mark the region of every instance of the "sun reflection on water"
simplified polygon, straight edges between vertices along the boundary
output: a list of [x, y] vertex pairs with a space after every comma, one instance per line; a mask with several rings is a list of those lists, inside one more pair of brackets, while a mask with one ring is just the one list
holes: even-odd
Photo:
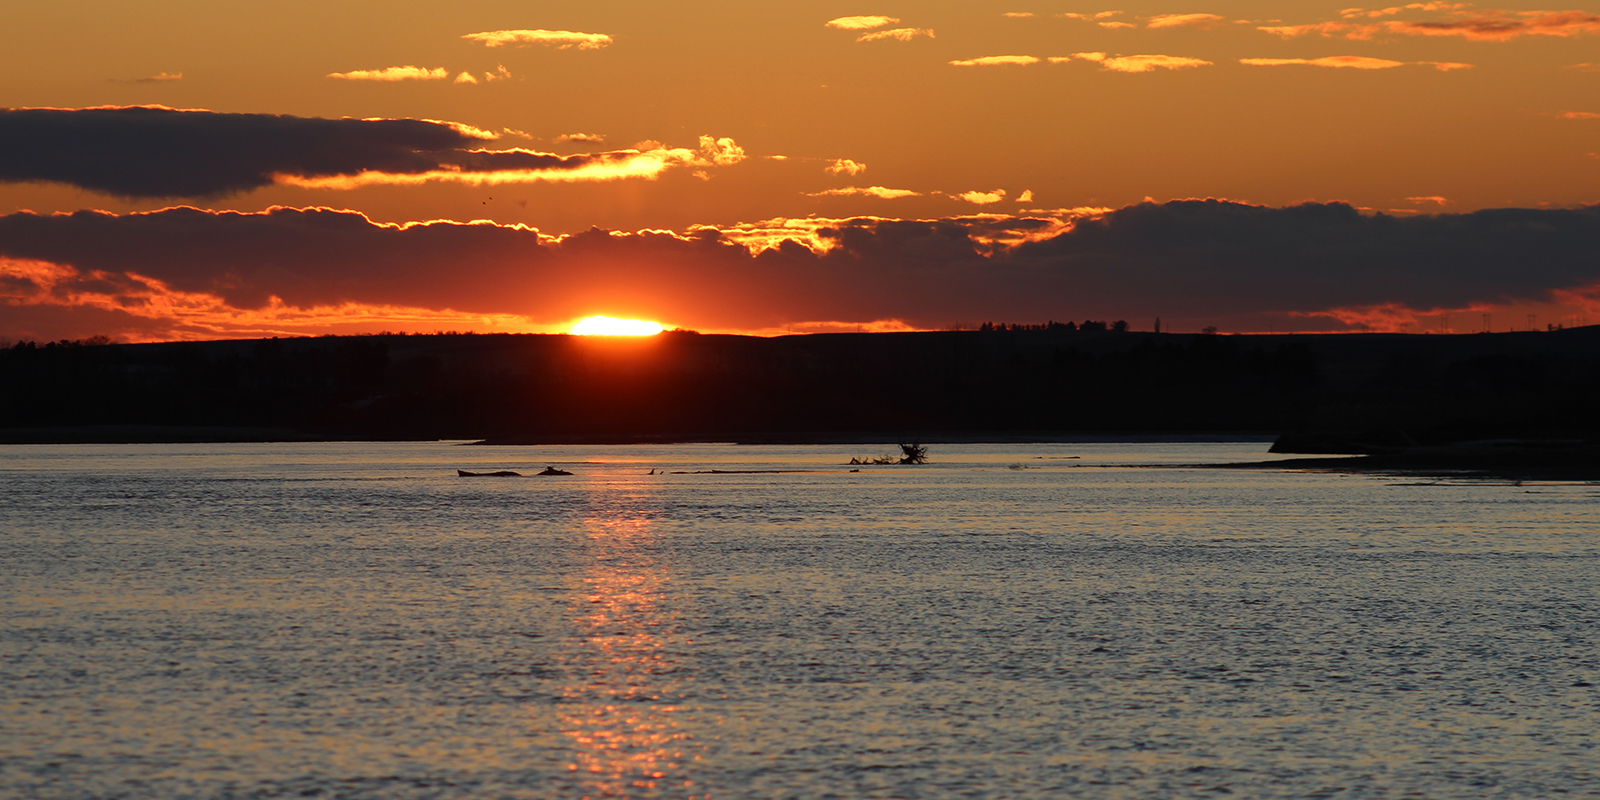
[[678, 629], [678, 616], [667, 600], [667, 568], [653, 551], [658, 537], [648, 519], [632, 511], [592, 517], [584, 524], [592, 559], [571, 613], [582, 646], [555, 712], [573, 751], [567, 768], [583, 786], [586, 797], [652, 796], [698, 798], [705, 796], [689, 777], [689, 764], [700, 759], [700, 745], [686, 729], [686, 709], [674, 696], [684, 641]]

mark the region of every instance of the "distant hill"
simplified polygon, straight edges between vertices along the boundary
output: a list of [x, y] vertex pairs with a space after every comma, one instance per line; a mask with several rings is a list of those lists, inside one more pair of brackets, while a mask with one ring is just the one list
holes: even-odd
[[310, 439], [489, 439], [508, 442], [747, 441], [818, 441], [859, 438], [1020, 437], [1116, 432], [1139, 433], [1246, 432], [1436, 444], [1497, 437], [1595, 437], [1594, 398], [1600, 397], [1600, 326], [1559, 331], [1460, 335], [1227, 335], [1040, 330], [815, 335], [761, 338], [675, 332], [637, 339], [547, 335], [444, 335], [339, 337], [99, 346], [17, 346], [0, 352], [0, 441], [194, 441]]

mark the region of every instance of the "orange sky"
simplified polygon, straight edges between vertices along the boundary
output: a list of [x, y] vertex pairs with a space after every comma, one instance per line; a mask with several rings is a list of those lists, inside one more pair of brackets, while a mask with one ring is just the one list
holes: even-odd
[[[1552, 235], [1495, 239], [1488, 217], [1460, 216], [1471, 236], [1446, 235], [1454, 215], [1509, 208], [1566, 213], [1600, 200], [1600, 8], [1426, 3], [1365, 9], [1285, 2], [961, 3], [319, 2], [67, 2], [0, 6], [0, 97], [10, 109], [152, 106], [213, 112], [144, 119], [77, 112], [53, 118], [12, 112], [0, 125], [0, 338], [202, 338], [391, 330], [559, 330], [589, 313], [644, 318], [707, 331], [938, 328], [1006, 320], [1125, 318], [1145, 330], [1161, 315], [1169, 329], [1482, 329], [1486, 313], [1495, 329], [1585, 322], [1600, 311], [1600, 268], [1575, 255], [1591, 244], [1593, 213], [1518, 223]], [[1227, 222], [1203, 252], [1178, 248], [1184, 225], [1224, 225], [1166, 203], [1213, 197], [1279, 212], [1302, 203], [1339, 203], [1400, 220], [1443, 214], [1437, 226], [1363, 226], [1326, 241], [1363, 240], [1343, 261], [1270, 232], [1286, 214], [1245, 230]], [[408, 223], [492, 221], [471, 228], [455, 252], [393, 272], [365, 261], [388, 245], [331, 242], [263, 214], [274, 207], [357, 211], [379, 237]], [[183, 218], [203, 247], [181, 248], [153, 236], [178, 206], [255, 214], [240, 223], [302, 239], [293, 264], [229, 253], [220, 216]], [[1169, 214], [1109, 254], [1075, 228], [1085, 219], [1149, 201]], [[37, 216], [99, 209], [123, 222], [94, 254], [71, 242], [68, 221]], [[598, 227], [612, 232], [602, 265], [561, 238]], [[431, 121], [408, 128], [317, 123], [377, 119]], [[787, 238], [813, 259], [758, 255]], [[1135, 215], [1117, 212], [1106, 226], [1129, 231]], [[1535, 280], [1517, 252], [1542, 261]], [[1446, 251], [1471, 238], [1470, 255]]]

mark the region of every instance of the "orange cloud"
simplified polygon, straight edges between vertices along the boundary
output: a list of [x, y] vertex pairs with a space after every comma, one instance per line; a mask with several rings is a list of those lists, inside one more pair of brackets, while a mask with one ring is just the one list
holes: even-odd
[[604, 143], [605, 137], [597, 134], [579, 133], [563, 134], [554, 138], [555, 143], [575, 143], [598, 144]]
[[1404, 198], [1409, 202], [1418, 203], [1432, 203], [1441, 206], [1447, 205], [1450, 201], [1445, 197], [1434, 195], [1436, 196], [1416, 196]]
[[964, 60], [953, 60], [949, 62], [950, 65], [959, 67], [982, 66], [1015, 65], [1027, 65], [1039, 63], [1041, 59], [1031, 56], [1005, 55], [1003, 56], [990, 56]]
[[460, 84], [477, 84], [479, 81], [470, 73], [465, 71], [461, 71], [452, 82]]
[[124, 81], [113, 79], [113, 82], [124, 83], [152, 83], [169, 82], [182, 80], [184, 76], [182, 72], [170, 73], [164, 71], [155, 75], [142, 78], [134, 79], [130, 81]]
[[969, 191], [957, 195], [960, 199], [970, 203], [981, 205], [985, 205], [997, 203], [1005, 198], [1006, 192], [1002, 189], [997, 189], [991, 192]]
[[[1316, 33], [1325, 37], [1338, 36], [1354, 40], [1369, 40], [1382, 33], [1409, 36], [1428, 36], [1435, 37], [1458, 36], [1470, 41], [1502, 42], [1525, 36], [1539, 35], [1565, 37], [1600, 32], [1600, 16], [1578, 11], [1552, 13], [1530, 12], [1482, 11], [1473, 15], [1469, 12], [1456, 12], [1463, 18], [1443, 21], [1388, 20], [1376, 23], [1327, 22], [1281, 26], [1262, 26], [1258, 29], [1287, 39]], [[1460, 7], [1441, 4], [1419, 4], [1409, 7], [1428, 10]], [[1383, 16], [1372, 12], [1363, 12], [1368, 16]]]
[[849, 159], [838, 159], [824, 169], [826, 173], [833, 175], [841, 175], [841, 174], [853, 176], [865, 171], [866, 165], [854, 161]]
[[1057, 17], [1087, 21], [1095, 21], [1120, 15], [1124, 12], [1118, 11], [1105, 11], [1092, 14], [1075, 13], [1071, 12], [1058, 14]]
[[450, 71], [444, 68], [428, 69], [407, 65], [374, 70], [358, 70], [341, 73], [330, 73], [325, 77], [334, 79], [391, 82], [410, 80], [442, 80], [450, 77]]
[[1469, 4], [1459, 3], [1427, 2], [1429, 3], [1414, 3], [1403, 6], [1398, 6], [1372, 10], [1357, 8], [1344, 9], [1340, 12], [1340, 16], [1346, 18], [1377, 18], [1396, 15], [1408, 10], [1425, 11], [1456, 10], [1469, 7]]
[[1582, 112], [1568, 111], [1558, 115], [1567, 119], [1600, 119], [1600, 113], [1592, 112]]
[[1034, 201], [1034, 196], [1032, 190], [1025, 190], [1017, 197], [1016, 202], [1021, 203], [1030, 203]]
[[[639, 179], [654, 179], [667, 170], [680, 167], [701, 168], [736, 164], [746, 158], [744, 151], [732, 139], [700, 136], [700, 149], [656, 147], [646, 150], [631, 149], [566, 157], [522, 149], [466, 151], [470, 166], [450, 165], [446, 168], [411, 172], [362, 171], [354, 174], [311, 176], [280, 174], [274, 176], [276, 183], [306, 188], [347, 190], [372, 185], [418, 185], [430, 182], [452, 182], [473, 185], [497, 185], [511, 183], [553, 182], [563, 183]], [[497, 162], [504, 162], [504, 168], [496, 168]]]
[[1099, 52], [1073, 53], [1076, 58], [1099, 62], [1105, 70], [1129, 73], [1149, 72], [1158, 69], [1182, 69], [1213, 65], [1212, 62], [1194, 58], [1160, 55], [1140, 55], [1111, 57]]
[[888, 30], [868, 32], [857, 37], [856, 42], [866, 42], [893, 39], [900, 41], [910, 41], [918, 36], [925, 36], [929, 38], [936, 38], [934, 32], [930, 29], [906, 28], [897, 28]]
[[1239, 63], [1252, 66], [1270, 66], [1303, 65], [1338, 68], [1351, 68], [1367, 70], [1386, 69], [1404, 66], [1406, 62], [1356, 56], [1332, 56], [1312, 59], [1292, 58], [1250, 58], [1240, 59]]
[[480, 42], [491, 48], [510, 44], [525, 45], [534, 44], [553, 45], [560, 49], [570, 49], [575, 47], [581, 50], [601, 49], [613, 43], [612, 37], [605, 34], [555, 30], [536, 29], [532, 30], [502, 30], [481, 32], [464, 35], [460, 38]]
[[1136, 28], [1137, 26], [1131, 23], [1116, 21], [1106, 21], [1097, 23], [1101, 27], [1109, 29]]
[[1211, 27], [1225, 21], [1224, 17], [1218, 15], [1206, 13], [1190, 13], [1188, 14], [1176, 14], [1160, 15], [1150, 18], [1147, 22], [1146, 27], [1152, 29], [1179, 27]]
[[1577, 11], [1571, 11], [1538, 16], [1526, 16], [1521, 19], [1495, 15], [1445, 22], [1414, 22], [1398, 21], [1385, 23], [1385, 27], [1392, 32], [1420, 36], [1459, 36], [1472, 41], [1506, 41], [1526, 35], [1544, 35], [1564, 37], [1600, 32], [1600, 16]]
[[865, 30], [899, 23], [900, 19], [885, 16], [873, 15], [860, 15], [835, 18], [825, 23], [825, 26], [843, 30]]
[[1005, 12], [1003, 16], [1011, 18], [1031, 18], [1036, 15], [1032, 12]]
[[880, 186], [870, 187], [851, 187], [830, 189], [812, 193], [806, 193], [806, 196], [866, 196], [884, 199], [894, 199], [921, 196], [919, 192], [901, 189], [893, 189]]

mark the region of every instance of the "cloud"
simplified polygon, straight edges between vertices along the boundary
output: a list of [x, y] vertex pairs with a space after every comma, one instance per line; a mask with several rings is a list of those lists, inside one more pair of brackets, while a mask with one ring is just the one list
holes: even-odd
[[960, 199], [973, 204], [984, 205], [997, 203], [1004, 199], [1006, 192], [1002, 189], [997, 189], [991, 192], [969, 191], [957, 195]]
[[892, 39], [900, 41], [910, 41], [918, 36], [925, 36], [929, 38], [936, 38], [933, 30], [929, 29], [907, 28], [892, 29], [865, 33], [857, 37], [856, 42], [865, 42]]
[[111, 79], [115, 83], [153, 83], [170, 82], [182, 80], [184, 76], [182, 72], [170, 73], [164, 71], [155, 75], [131, 80]]
[[1212, 27], [1225, 21], [1224, 17], [1218, 15], [1206, 13], [1189, 13], [1187, 14], [1176, 14], [1160, 15], [1150, 18], [1147, 22], [1146, 27], [1152, 29], [1179, 27]]
[[853, 176], [865, 171], [867, 166], [849, 159], [838, 159], [824, 169], [826, 173], [833, 175], [841, 175], [841, 174]]
[[885, 16], [869, 15], [862, 16], [850, 16], [835, 18], [825, 23], [825, 26], [843, 30], [865, 30], [899, 23], [900, 19]]
[[1585, 62], [1571, 65], [1564, 69], [1568, 69], [1586, 72], [1600, 72], [1600, 64], [1591, 63]]
[[1271, 66], [1302, 65], [1337, 68], [1350, 68], [1366, 70], [1385, 69], [1405, 66], [1406, 62], [1356, 56], [1331, 56], [1312, 59], [1292, 58], [1250, 58], [1240, 59], [1239, 63], [1252, 66]]
[[[1600, 32], [1600, 16], [1578, 11], [1552, 13], [1530, 12], [1483, 11], [1479, 12], [1457, 12], [1458, 19], [1429, 21], [1389, 20], [1373, 23], [1325, 22], [1295, 25], [1262, 26], [1257, 29], [1288, 39], [1317, 33], [1325, 37], [1340, 36], [1354, 40], [1370, 40], [1383, 33], [1404, 36], [1459, 37], [1470, 41], [1502, 42], [1526, 36], [1548, 36], [1567, 37]], [[1416, 8], [1427, 6], [1446, 8], [1444, 4], [1417, 4]]]
[[1013, 65], [1026, 65], [1039, 63], [1041, 59], [1031, 56], [1005, 55], [1003, 56], [989, 56], [963, 60], [953, 60], [949, 62], [950, 65], [959, 67], [982, 66]]
[[1120, 15], [1124, 12], [1118, 11], [1103, 11], [1092, 14], [1076, 13], [1072, 12], [1062, 13], [1057, 15], [1058, 17], [1086, 21], [1095, 21]]
[[1340, 16], [1346, 18], [1377, 18], [1396, 15], [1408, 10], [1427, 11], [1437, 11], [1444, 10], [1451, 11], [1470, 7], [1469, 4], [1461, 3], [1427, 2], [1429, 3], [1414, 3], [1403, 6], [1397, 6], [1370, 10], [1358, 8], [1345, 9], [1340, 12]]
[[1409, 202], [1420, 204], [1425, 203], [1435, 204], [1442, 207], [1449, 204], [1450, 201], [1445, 197], [1436, 195], [1434, 196], [1416, 196], [1404, 198]]
[[831, 189], [805, 194], [812, 197], [825, 196], [867, 196], [882, 199], [894, 199], [921, 196], [919, 192], [901, 189], [893, 189], [880, 186], [870, 187], [851, 187]]
[[731, 139], [702, 136], [695, 149], [660, 146], [565, 156], [522, 149], [488, 150], [483, 145], [498, 135], [456, 123], [409, 119], [327, 119], [258, 114], [233, 114], [154, 107], [101, 107], [85, 109], [5, 109], [0, 114], [0, 182], [54, 181], [123, 197], [209, 197], [243, 192], [275, 184], [322, 188], [349, 188], [372, 184], [416, 184], [434, 180], [486, 184], [543, 181], [585, 181], [656, 177], [672, 168], [726, 166], [744, 159], [744, 152]]
[[1034, 196], [1032, 190], [1024, 190], [1016, 199], [1016, 203], [1032, 203], [1034, 200]]
[[1032, 12], [1005, 12], [1003, 16], [1011, 18], [1031, 18], [1036, 15]]
[[481, 32], [464, 35], [460, 38], [480, 42], [491, 48], [510, 44], [523, 45], [538, 44], [555, 46], [559, 49], [567, 49], [576, 48], [582, 50], [602, 49], [613, 43], [612, 37], [606, 34], [537, 29], [531, 30], [502, 30]]
[[374, 70], [358, 70], [342, 73], [330, 73], [325, 77], [335, 79], [392, 82], [411, 80], [443, 80], [450, 77], [449, 70], [444, 68], [428, 69], [407, 65]]
[[382, 329], [384, 313], [415, 318], [482, 318], [486, 327], [571, 319], [599, 308], [709, 329], [760, 330], [806, 320], [902, 320], [915, 327], [936, 327], [954, 318], [1042, 319], [1094, 314], [1128, 318], [1196, 319], [1237, 329], [1285, 315], [1329, 317], [1380, 307], [1423, 311], [1593, 295], [1600, 284], [1600, 208], [1484, 210], [1466, 214], [1366, 215], [1340, 202], [1270, 208], [1212, 199], [1027, 216], [991, 214], [933, 220], [795, 219], [728, 227], [701, 226], [684, 233], [594, 231], [555, 238], [523, 226], [445, 222], [382, 225], [348, 210], [275, 208], [253, 214], [180, 208], [122, 215], [86, 211], [48, 216], [22, 212], [0, 216], [0, 290], [9, 336], [30, 335], [26, 325], [56, 325], [55, 339], [127, 331], [126, 338], [215, 338], [264, 329], [311, 330], [318, 317]]
[[479, 81], [470, 73], [465, 71], [461, 71], [452, 82], [460, 84], [477, 84]]
[[1600, 119], [1600, 113], [1592, 112], [1584, 112], [1569, 111], [1563, 112], [1558, 116], [1568, 119]]
[[606, 141], [603, 135], [583, 133], [579, 132], [577, 133], [563, 134], [554, 138], [555, 143], [571, 143], [602, 144]]
[[1105, 21], [1097, 23], [1100, 27], [1110, 29], [1133, 28], [1137, 27], [1135, 24], [1116, 21]]
[[1099, 62], [1105, 70], [1129, 73], [1149, 72], [1158, 69], [1182, 69], [1213, 65], [1212, 62], [1194, 58], [1160, 55], [1140, 55], [1111, 57], [1101, 52], [1074, 53], [1072, 57]]
[[1359, 56], [1332, 56], [1312, 59], [1288, 58], [1252, 58], [1240, 59], [1239, 63], [1251, 66], [1282, 66], [1303, 65], [1336, 68], [1351, 68], [1365, 70], [1389, 69], [1409, 65], [1428, 66], [1440, 71], [1448, 71], [1473, 68], [1473, 65], [1453, 62], [1433, 62], [1429, 61], [1403, 62]]
[[1496, 15], [1441, 22], [1415, 22], [1397, 21], [1385, 23], [1385, 27], [1392, 32], [1417, 36], [1459, 36], [1472, 41], [1505, 41], [1527, 35], [1545, 35], [1563, 37], [1600, 32], [1600, 16], [1578, 11], [1571, 11], [1538, 16], [1523, 16], [1519, 18]]

